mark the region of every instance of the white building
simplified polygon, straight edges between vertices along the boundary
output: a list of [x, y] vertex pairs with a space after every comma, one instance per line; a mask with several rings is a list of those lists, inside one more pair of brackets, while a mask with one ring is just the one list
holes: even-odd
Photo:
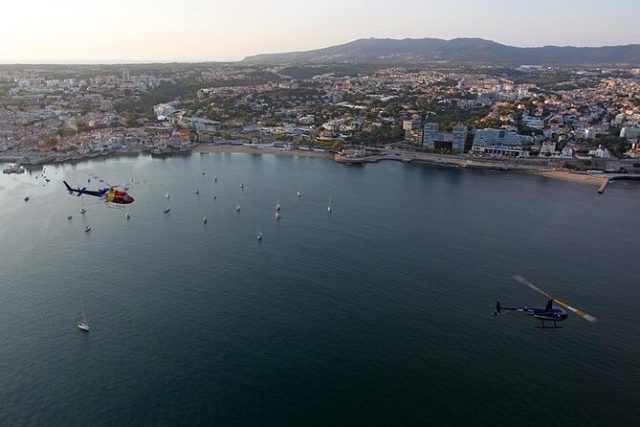
[[165, 104], [157, 104], [157, 105], [153, 107], [154, 111], [154, 113], [156, 116], [158, 120], [164, 120], [168, 117], [171, 116], [177, 112], [177, 110], [173, 105], [168, 103], [163, 103]]
[[524, 156], [528, 156], [528, 152], [523, 150], [523, 147], [533, 145], [533, 140], [532, 136], [520, 135], [515, 132], [509, 131], [502, 129], [484, 129], [476, 131], [471, 151], [477, 154], [485, 154], [517, 157]]
[[626, 138], [628, 140], [632, 140], [640, 138], [640, 128], [639, 126], [635, 126], [633, 127], [623, 127], [620, 132], [619, 136], [622, 138]]
[[541, 129], [545, 126], [544, 125], [543, 121], [538, 117], [523, 115], [522, 118], [523, 123], [528, 127], [534, 129]]

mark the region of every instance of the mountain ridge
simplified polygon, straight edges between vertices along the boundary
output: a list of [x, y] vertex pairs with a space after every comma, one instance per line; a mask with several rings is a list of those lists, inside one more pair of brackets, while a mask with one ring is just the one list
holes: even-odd
[[617, 64], [640, 65], [640, 44], [593, 47], [559, 46], [525, 47], [515, 47], [480, 38], [469, 37], [446, 40], [437, 38], [406, 38], [402, 39], [382, 38], [367, 38], [314, 50], [253, 55], [245, 57], [242, 62], [261, 64], [343, 63], [393, 63], [402, 64], [432, 62], [467, 63], [479, 63], [509, 65], [523, 64], [558, 65], [596, 65]]

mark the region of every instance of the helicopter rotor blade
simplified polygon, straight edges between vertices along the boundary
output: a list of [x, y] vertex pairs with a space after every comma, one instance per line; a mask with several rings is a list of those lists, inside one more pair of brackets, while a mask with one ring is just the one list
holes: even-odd
[[581, 310], [575, 308], [567, 304], [562, 301], [557, 299], [552, 299], [559, 305], [560, 305], [566, 309], [581, 317], [586, 320], [592, 323], [594, 323], [598, 321], [598, 319], [588, 314]]
[[553, 300], [557, 304], [579, 316], [588, 321], [594, 323], [598, 321], [598, 319], [588, 314], [581, 310], [575, 308], [567, 304], [562, 301], [552, 297], [548, 294], [519, 275], [514, 275], [513, 278], [520, 283], [532, 289], [548, 298]]
[[543, 295], [550, 299], [554, 299], [551, 296], [536, 286], [529, 282], [521, 276], [519, 275], [515, 275], [514, 274], [513, 279], [526, 286]]

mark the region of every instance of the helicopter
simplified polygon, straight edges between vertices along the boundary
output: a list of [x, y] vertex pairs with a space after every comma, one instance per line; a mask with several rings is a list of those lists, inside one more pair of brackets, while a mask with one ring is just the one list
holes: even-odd
[[[548, 294], [519, 275], [514, 275], [513, 279], [539, 293], [548, 298], [549, 298], [545, 308], [511, 307], [502, 307], [500, 302], [496, 302], [496, 307], [494, 312], [494, 316], [500, 315], [504, 312], [513, 311], [522, 312], [541, 321], [540, 328], [545, 328], [545, 322], [553, 322], [553, 328], [557, 328], [557, 322], [565, 321], [568, 316], [566, 309], [588, 321], [594, 324], [598, 319], [557, 299], [552, 297]], [[555, 302], [559, 306], [554, 306]]]
[[135, 199], [125, 191], [118, 190], [113, 187], [109, 187], [98, 190], [87, 190], [86, 187], [73, 189], [65, 180], [63, 182], [70, 194], [77, 193], [78, 198], [79, 197], [84, 194], [91, 195], [97, 197], [104, 198], [106, 202], [121, 205], [131, 204], [134, 203]]

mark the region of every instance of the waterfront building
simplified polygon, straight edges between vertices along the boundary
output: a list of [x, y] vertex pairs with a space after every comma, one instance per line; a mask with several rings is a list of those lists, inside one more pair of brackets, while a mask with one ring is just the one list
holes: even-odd
[[540, 147], [539, 155], [542, 156], [553, 156], [557, 154], [556, 149], [556, 144], [554, 141], [550, 140], [545, 140], [547, 141], [543, 141]]
[[423, 140], [423, 135], [421, 129], [421, 120], [418, 115], [414, 115], [410, 120], [404, 120], [402, 124], [403, 129], [405, 132], [405, 140], [417, 145], [421, 145]]
[[463, 152], [465, 147], [465, 143], [467, 135], [467, 127], [461, 124], [456, 125], [450, 133], [446, 132], [440, 132], [440, 128], [438, 123], [426, 123], [424, 127], [423, 138], [423, 148], [431, 150], [443, 150], [454, 152]]
[[519, 157], [528, 156], [528, 151], [523, 150], [524, 147], [532, 145], [534, 139], [530, 136], [520, 135], [515, 132], [509, 131], [502, 129], [492, 129], [489, 128], [476, 131], [471, 151], [476, 154], [486, 154], [502, 156]]

